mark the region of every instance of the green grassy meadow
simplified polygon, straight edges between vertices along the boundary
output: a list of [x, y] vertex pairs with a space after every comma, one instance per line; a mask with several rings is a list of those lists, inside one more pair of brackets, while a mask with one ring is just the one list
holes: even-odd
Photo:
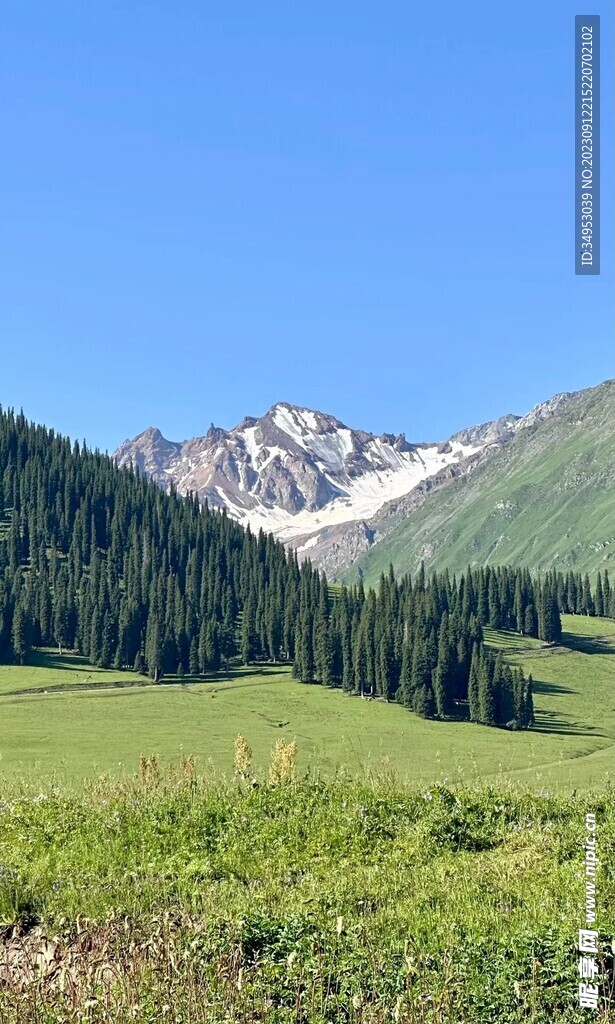
[[61, 688], [82, 686], [90, 688], [115, 682], [127, 682], [135, 685], [135, 673], [128, 671], [111, 671], [90, 665], [85, 658], [69, 653], [59, 654], [57, 650], [46, 649], [33, 651], [28, 664], [23, 666], [9, 665], [0, 665], [0, 697], [24, 691], [52, 691]]
[[[582, 1024], [588, 1017], [577, 1005], [576, 931], [584, 922], [583, 848], [585, 811], [592, 806], [603, 852], [615, 841], [615, 801], [612, 787], [592, 797], [542, 796], [516, 786], [401, 788], [386, 778], [365, 781], [292, 777], [274, 784], [264, 775], [258, 789], [239, 779], [222, 783], [196, 775], [190, 760], [164, 771], [150, 762], [133, 778], [97, 781], [72, 794], [60, 787], [9, 785], [0, 806], [0, 1020], [8, 1024], [102, 1024], [135, 1021], [139, 1024], [297, 1024], [386, 1024]], [[604, 870], [599, 875], [599, 960], [603, 1001], [593, 1020], [605, 1024], [614, 1018], [608, 967], [615, 906], [615, 878]]]
[[[348, 697], [338, 691], [295, 683], [286, 667], [261, 666], [202, 682], [172, 679], [156, 686], [133, 674], [93, 669], [77, 658], [39, 651], [33, 665], [0, 669], [0, 1024], [358, 1024], [583, 1024], [588, 1014], [577, 1006], [577, 930], [584, 925], [583, 820], [588, 809], [596, 814], [602, 865], [597, 880], [601, 1003], [592, 1020], [607, 1024], [615, 1018], [610, 946], [615, 928], [615, 875], [607, 868], [615, 841], [615, 791], [613, 787], [615, 622], [566, 616], [564, 644], [555, 648], [514, 634], [486, 631], [486, 641], [534, 676], [536, 725], [528, 732], [510, 732], [462, 722], [424, 721], [397, 705]], [[252, 747], [252, 763], [237, 774], [233, 743], [241, 733]], [[287, 746], [282, 771], [271, 777], [272, 747], [282, 739]]]
[[505, 650], [507, 658], [534, 676], [535, 729], [514, 733], [461, 722], [425, 721], [396, 705], [344, 696], [340, 691], [293, 682], [286, 667], [265, 666], [233, 671], [229, 677], [197, 682], [170, 680], [156, 686], [133, 674], [95, 669], [73, 656], [41, 652], [32, 666], [0, 667], [0, 775], [7, 780], [34, 773], [73, 782], [105, 772], [115, 776], [135, 772], [141, 754], [155, 754], [165, 763], [186, 754], [194, 755], [200, 768], [219, 775], [230, 773], [233, 740], [241, 732], [254, 750], [255, 771], [262, 770], [277, 739], [297, 740], [300, 768], [314, 768], [331, 777], [340, 765], [357, 776], [368, 771], [392, 771], [402, 783], [427, 784], [444, 779], [457, 782], [516, 780], [539, 788], [599, 788], [614, 773], [615, 711], [612, 686], [615, 675], [615, 623], [611, 620], [564, 616], [565, 646], [553, 648], [514, 634], [486, 632], [486, 641]]

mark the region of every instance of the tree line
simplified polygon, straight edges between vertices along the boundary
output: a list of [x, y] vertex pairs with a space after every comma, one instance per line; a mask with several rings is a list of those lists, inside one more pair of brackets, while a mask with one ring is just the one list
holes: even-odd
[[135, 470], [118, 467], [111, 458], [26, 420], [22, 413], [0, 411], [0, 663], [26, 662], [33, 647], [52, 645], [77, 651], [97, 666], [146, 672], [154, 680], [171, 675], [215, 673], [230, 662], [289, 661], [298, 680], [339, 687], [347, 692], [396, 700], [427, 718], [466, 716], [486, 724], [530, 725], [532, 718], [531, 682], [488, 651], [483, 642], [483, 627], [511, 629], [557, 643], [561, 637], [560, 607], [570, 600], [588, 615], [611, 606], [613, 596], [607, 572], [588, 601], [584, 582], [549, 573], [541, 581], [524, 569], [502, 568], [471, 569], [457, 578], [446, 573], [427, 577], [423, 566], [415, 579], [396, 580], [391, 570], [373, 591], [362, 586], [330, 588], [324, 575], [263, 532], [255, 536], [192, 495], [180, 498], [172, 487], [168, 494]]
[[[409, 574], [397, 582], [392, 569], [382, 575], [377, 588], [365, 591], [362, 582], [352, 587], [342, 586], [331, 602], [325, 577], [316, 575], [311, 582], [306, 578], [299, 596], [292, 675], [299, 680], [341, 687], [344, 691], [399, 702], [423, 717], [456, 718], [468, 717], [478, 723], [525, 728], [533, 722], [532, 679], [525, 680], [521, 669], [512, 669], [483, 645], [483, 627], [497, 620], [499, 629], [514, 622], [514, 596], [520, 601], [518, 611], [525, 623], [525, 611], [537, 602], [541, 614], [532, 615], [532, 629], [538, 631], [539, 623], [562, 632], [553, 592], [547, 580], [538, 593], [530, 575], [506, 568], [451, 577], [447, 572], [427, 578], [423, 566], [414, 581]], [[486, 599], [491, 592], [491, 607]]]

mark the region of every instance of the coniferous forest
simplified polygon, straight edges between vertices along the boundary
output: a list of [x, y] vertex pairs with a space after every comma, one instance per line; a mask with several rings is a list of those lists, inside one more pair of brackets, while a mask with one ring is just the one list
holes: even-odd
[[527, 728], [533, 721], [532, 682], [483, 646], [483, 628], [508, 629], [555, 644], [561, 640], [560, 613], [615, 616], [615, 591], [605, 570], [592, 587], [589, 577], [551, 572], [534, 579], [526, 569], [506, 567], [470, 569], [458, 578], [420, 572], [397, 581], [392, 570], [381, 578], [377, 591], [358, 586], [331, 588], [324, 575], [266, 534], [253, 535], [194, 497], [167, 493], [132, 469], [119, 469], [112, 459], [14, 414], [0, 411], [0, 663], [26, 663], [33, 647], [54, 645], [76, 651], [98, 666], [146, 673], [157, 682], [165, 676], [213, 674], [234, 663], [292, 661], [294, 678], [380, 699], [396, 700], [423, 717], [467, 717], [482, 724]]

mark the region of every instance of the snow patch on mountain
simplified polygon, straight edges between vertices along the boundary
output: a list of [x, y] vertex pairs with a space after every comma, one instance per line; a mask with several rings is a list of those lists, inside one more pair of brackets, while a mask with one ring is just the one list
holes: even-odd
[[[153, 427], [119, 447], [115, 457], [121, 465], [132, 462], [166, 488], [172, 480], [180, 493], [196, 492], [217, 507], [226, 507], [228, 514], [252, 530], [271, 531], [285, 542], [311, 534], [327, 527], [369, 519], [387, 503], [408, 493], [424, 480], [451, 465], [455, 465], [493, 441], [493, 431], [487, 436], [458, 435], [445, 443], [410, 444], [403, 435], [376, 435], [350, 428], [329, 415], [279, 402], [262, 418], [247, 417], [230, 432], [212, 425], [205, 436], [180, 443], [168, 441]], [[309, 540], [309, 548], [316, 548], [316, 541]]]
[[[475, 446], [455, 444], [448, 452], [440, 452], [437, 445], [420, 451], [413, 457], [385, 450], [382, 446], [377, 446], [377, 456], [389, 463], [390, 469], [370, 469], [362, 475], [345, 483], [343, 495], [332, 500], [316, 512], [303, 510], [295, 514], [281, 509], [275, 509], [262, 505], [245, 512], [227, 505], [229, 511], [245, 524], [249, 523], [252, 530], [272, 530], [282, 541], [289, 541], [311, 530], [353, 521], [371, 518], [385, 503], [405, 495], [422, 481], [438, 472], [445, 467], [478, 450]], [[331, 477], [331, 482], [339, 486], [335, 479]], [[368, 455], [371, 461], [376, 452]], [[330, 476], [322, 465], [325, 476]]]

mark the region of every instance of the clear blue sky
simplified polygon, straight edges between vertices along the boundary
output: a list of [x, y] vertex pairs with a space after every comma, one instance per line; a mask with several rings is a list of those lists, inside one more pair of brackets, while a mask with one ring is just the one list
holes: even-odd
[[4, 4], [0, 23], [2, 112], [0, 318], [0, 403], [23, 408], [30, 417], [109, 450], [151, 424], [174, 440], [203, 433], [212, 421], [226, 427], [283, 399], [333, 413], [351, 425], [375, 431], [405, 431], [412, 440], [443, 438], [468, 423], [526, 409], [555, 392], [589, 386], [613, 375], [612, 192], [612, 31], [610, 4], [593, 5], [603, 16], [603, 276], [577, 279], [573, 272], [573, 22], [580, 5], [558, 0], [504, 4], [325, 2], [308, 3], [187, 0], [107, 0], [103, 3], [21, 1]]

